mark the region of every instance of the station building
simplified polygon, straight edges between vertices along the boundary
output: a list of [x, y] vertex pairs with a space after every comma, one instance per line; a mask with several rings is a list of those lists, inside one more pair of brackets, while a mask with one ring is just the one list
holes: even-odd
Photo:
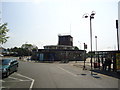
[[48, 45], [44, 46], [44, 49], [40, 49], [36, 52], [33, 53], [32, 58], [32, 59], [40, 61], [73, 61], [77, 60], [78, 61], [83, 60], [84, 55], [85, 51], [83, 50], [76, 49], [76, 46], [73, 46], [73, 37], [70, 35], [58, 35], [58, 44], [56, 45]]

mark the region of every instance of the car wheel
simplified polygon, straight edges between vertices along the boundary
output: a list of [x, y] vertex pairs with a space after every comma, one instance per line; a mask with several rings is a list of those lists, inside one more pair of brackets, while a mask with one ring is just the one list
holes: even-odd
[[6, 77], [8, 77], [10, 75], [10, 71], [9, 69], [6, 73]]
[[18, 70], [18, 66], [16, 66], [15, 72], [19, 71]]

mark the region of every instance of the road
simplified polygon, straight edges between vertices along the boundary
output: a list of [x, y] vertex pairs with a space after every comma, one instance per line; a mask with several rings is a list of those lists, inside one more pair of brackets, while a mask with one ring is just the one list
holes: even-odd
[[2, 80], [0, 80], [2, 83], [2, 88], [118, 88], [118, 79], [116, 78], [111, 77], [100, 74], [93, 73], [95, 74], [93, 75], [91, 75], [90, 71], [86, 70], [82, 70], [82, 68], [79, 68], [74, 66], [70, 64], [54, 63], [39, 63], [31, 62], [19, 61], [19, 67], [18, 72], [16, 72], [9, 76], [9, 77]]

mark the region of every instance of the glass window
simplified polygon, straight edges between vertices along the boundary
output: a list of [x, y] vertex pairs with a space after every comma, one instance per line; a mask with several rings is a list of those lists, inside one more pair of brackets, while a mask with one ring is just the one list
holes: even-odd
[[2, 65], [9, 65], [10, 61], [9, 59], [3, 59], [2, 61]]

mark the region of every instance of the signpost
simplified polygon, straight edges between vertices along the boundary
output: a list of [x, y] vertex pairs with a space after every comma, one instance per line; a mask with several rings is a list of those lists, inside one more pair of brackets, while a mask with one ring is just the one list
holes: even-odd
[[84, 43], [84, 63], [83, 70], [85, 70], [85, 65], [86, 57], [85, 52], [86, 54], [85, 49], [87, 49], [87, 44]]

